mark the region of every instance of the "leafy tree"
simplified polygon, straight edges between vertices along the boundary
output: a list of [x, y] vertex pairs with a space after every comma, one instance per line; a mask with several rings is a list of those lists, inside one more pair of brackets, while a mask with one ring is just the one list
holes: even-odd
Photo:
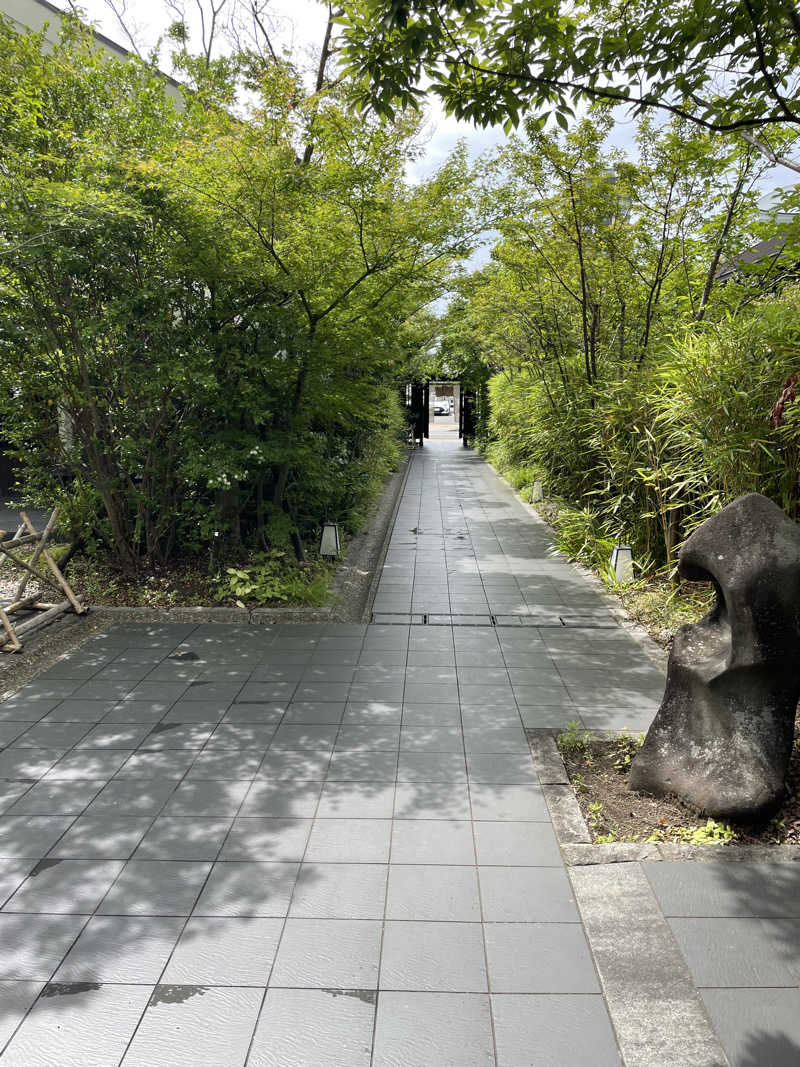
[[[174, 470], [180, 437], [169, 432], [188, 402], [185, 389], [193, 347], [185, 326], [204, 298], [173, 260], [174, 243], [193, 225], [179, 206], [138, 181], [130, 159], [151, 152], [179, 121], [155, 74], [142, 67], [104, 61], [77, 25], [67, 23], [62, 42], [50, 55], [40, 34], [19, 35], [0, 22], [0, 64], [3, 146], [0, 182], [4, 213], [0, 254], [0, 339], [4, 369], [2, 387], [11, 433], [42, 477], [51, 469], [73, 467], [88, 473], [87, 492], [102, 501], [108, 536], [122, 565], [133, 564], [137, 539], [156, 557], [169, 553], [174, 536]], [[186, 360], [165, 359], [166, 352], [187, 352]]]
[[[193, 85], [180, 109], [165, 99], [157, 72], [144, 63], [112, 61], [92, 48], [91, 38], [72, 22], [52, 54], [37, 35], [19, 35], [0, 22], [0, 197], [6, 209], [0, 233], [0, 346], [4, 365], [0, 409], [27, 464], [28, 488], [63, 499], [74, 518], [108, 545], [121, 568], [164, 562], [178, 549], [216, 553], [219, 541], [283, 550], [291, 533], [297, 551], [325, 517], [354, 522], [397, 453], [399, 421], [394, 380], [408, 355], [405, 323], [445, 290], [452, 260], [466, 253], [475, 224], [468, 197], [469, 173], [462, 151], [422, 186], [406, 183], [403, 167], [415, 148], [417, 119], [363, 122], [339, 92], [324, 87], [307, 95], [289, 62], [201, 58], [192, 68]], [[255, 98], [247, 114], [228, 109], [245, 76]]]
[[659, 5], [645, 2], [573, 4], [562, 0], [538, 0], [533, 4], [519, 0], [348, 0], [343, 17], [347, 42], [344, 53], [347, 70], [366, 80], [370, 99], [381, 112], [421, 100], [427, 83], [451, 114], [483, 125], [504, 123], [509, 130], [526, 113], [543, 122], [551, 115], [566, 130], [576, 105], [597, 102], [627, 105], [635, 115], [650, 109], [693, 122], [707, 131], [742, 134], [768, 158], [800, 171], [800, 164], [786, 155], [786, 129], [793, 140], [800, 122], [800, 15], [792, 3], [781, 0], [677, 0]]
[[[490, 264], [462, 285], [462, 299], [446, 320], [447, 343], [475, 353], [491, 372], [490, 456], [515, 478], [545, 477], [552, 492], [580, 505], [569, 522], [572, 547], [583, 523], [586, 545], [599, 552], [617, 534], [634, 542], [639, 560], [671, 562], [683, 535], [727, 493], [729, 470], [724, 490], [697, 451], [697, 437], [679, 415], [680, 403], [693, 404], [699, 374], [679, 403], [672, 398], [661, 377], [668, 364], [674, 386], [680, 353], [691, 351], [692, 337], [711, 333], [705, 352], [722, 352], [720, 374], [710, 377], [703, 402], [718, 384], [729, 390], [737, 372], [753, 384], [740, 403], [720, 395], [719, 407], [738, 410], [749, 435], [765, 416], [765, 396], [786, 375], [775, 366], [747, 369], [748, 355], [734, 362], [721, 323], [740, 308], [744, 287], [713, 285], [719, 258], [730, 255], [746, 238], [761, 161], [747, 146], [731, 147], [678, 121], [665, 128], [642, 119], [637, 134], [639, 157], [633, 164], [620, 154], [603, 150], [605, 124], [585, 121], [561, 138], [531, 129], [528, 141], [515, 138], [499, 153], [499, 233]], [[678, 446], [678, 434], [692, 438], [692, 454]], [[730, 436], [741, 442], [742, 432], [732, 427]]]
[[578, 386], [576, 372], [588, 387], [642, 365], [658, 341], [689, 313], [698, 320], [704, 316], [712, 296], [715, 271], [722, 253], [729, 254], [741, 238], [760, 168], [749, 149], [733, 152], [680, 122], [664, 128], [642, 120], [637, 133], [639, 160], [632, 164], [619, 153], [602, 151], [610, 117], [600, 121], [584, 121], [562, 138], [532, 129], [528, 141], [513, 138], [499, 154], [498, 165], [505, 177], [498, 187], [500, 237], [492, 252], [493, 263], [468, 285], [472, 331], [488, 362], [506, 369], [527, 365], [540, 370], [549, 386], [568, 398]]
[[[359, 120], [335, 93], [297, 105], [292, 77], [273, 67], [262, 83], [263, 98], [251, 122], [222, 121], [209, 136], [193, 138], [180, 162], [181, 171], [167, 169], [176, 181], [205, 203], [216, 227], [234, 236], [245, 270], [264, 285], [268, 306], [279, 305], [282, 335], [278, 356], [283, 388], [271, 431], [272, 503], [282, 508], [296, 453], [303, 453], [320, 404], [336, 400], [338, 412], [358, 421], [366, 399], [360, 385], [348, 397], [344, 382], [361, 382], [367, 374], [390, 375], [398, 371], [397, 335], [407, 317], [445, 290], [453, 260], [466, 254], [479, 227], [468, 200], [469, 176], [464, 150], [459, 150], [431, 180], [411, 187], [404, 178], [404, 163], [413, 151], [418, 122], [405, 116], [394, 123]], [[335, 398], [330, 394], [334, 380], [340, 392]]]

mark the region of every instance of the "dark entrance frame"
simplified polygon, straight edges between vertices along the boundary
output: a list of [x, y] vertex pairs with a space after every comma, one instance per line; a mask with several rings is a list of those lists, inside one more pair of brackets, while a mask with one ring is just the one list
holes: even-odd
[[[421, 448], [430, 435], [430, 380], [407, 383], [400, 387], [400, 395], [401, 403], [406, 411], [412, 440]], [[458, 435], [465, 447], [469, 447], [475, 435], [477, 419], [477, 391], [470, 389], [466, 389], [459, 379], [453, 379], [452, 384], [458, 386], [459, 400], [459, 410], [458, 414], [459, 424]], [[436, 384], [451, 384], [442, 382]]]
[[460, 391], [459, 416], [459, 436], [462, 440], [464, 447], [468, 447], [475, 433], [476, 423], [476, 392], [462, 387]]

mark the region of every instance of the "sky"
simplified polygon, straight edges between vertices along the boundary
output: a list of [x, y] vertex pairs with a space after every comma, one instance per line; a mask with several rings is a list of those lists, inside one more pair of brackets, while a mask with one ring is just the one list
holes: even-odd
[[[475, 157], [501, 143], [507, 138], [500, 127], [480, 129], [446, 115], [433, 97], [430, 102], [427, 129], [428, 139], [424, 156], [408, 165], [409, 180], [421, 180], [437, 168], [461, 139], [466, 141], [470, 154]], [[295, 55], [306, 54], [310, 63], [322, 40], [328, 7], [317, 0], [273, 0], [271, 5], [276, 35]], [[126, 10], [126, 23], [146, 50], [152, 47], [175, 16], [169, 12], [166, 0], [111, 0], [117, 8]], [[106, 0], [75, 0], [99, 30], [126, 48], [129, 44]], [[633, 156], [634, 152], [635, 123], [621, 109], [617, 109], [616, 123], [607, 143]], [[766, 194], [782, 184], [789, 186], [794, 184], [792, 173], [782, 168], [774, 168], [761, 183], [761, 191]], [[196, 0], [186, 0], [185, 5], [189, 24], [196, 26]], [[483, 249], [473, 260], [477, 264], [488, 259], [488, 249]], [[67, 7], [67, 0], [54, 0], [59, 6]], [[164, 64], [168, 63], [165, 50]]]

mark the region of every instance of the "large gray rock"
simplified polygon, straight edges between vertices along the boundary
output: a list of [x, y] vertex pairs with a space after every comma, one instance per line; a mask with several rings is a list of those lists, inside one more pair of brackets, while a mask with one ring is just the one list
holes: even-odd
[[741, 497], [708, 520], [687, 539], [679, 555], [679, 574], [690, 581], [713, 581], [718, 596], [714, 607], [701, 621], [678, 630], [669, 659], [665, 696], [643, 745], [631, 766], [630, 787], [659, 795], [672, 794], [715, 817], [748, 819], [766, 815], [780, 803], [792, 748], [794, 719], [800, 690], [800, 526], [791, 521], [776, 504], [758, 493]]

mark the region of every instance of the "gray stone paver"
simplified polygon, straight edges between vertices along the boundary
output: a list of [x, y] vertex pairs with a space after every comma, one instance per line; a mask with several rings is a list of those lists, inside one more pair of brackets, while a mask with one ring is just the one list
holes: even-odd
[[642, 864], [660, 906], [685, 957], [692, 976], [733, 1067], [755, 1067], [759, 1064], [781, 1067], [800, 1063], [800, 941], [800, 880], [795, 863], [710, 863], [665, 862]]
[[[522, 728], [553, 728], [574, 719], [588, 726], [645, 729], [658, 703], [662, 678], [609, 616], [603, 598], [564, 561], [549, 555], [547, 533], [477, 456], [444, 444], [415, 455], [375, 601], [379, 625], [121, 625], [79, 649], [0, 708], [0, 944], [0, 1039], [7, 1044], [0, 1063], [263, 1067], [441, 1067], [613, 1064], [621, 1061], [579, 912], [557, 848]], [[756, 869], [721, 891], [687, 864], [653, 865], [647, 871], [712, 1017], [737, 1065], [762, 1063], [744, 1057], [769, 981], [781, 987], [763, 1018], [784, 1036], [770, 1063], [790, 1062], [799, 973], [792, 870], [780, 882]], [[746, 989], [729, 979], [743, 951], [749, 952]]]

